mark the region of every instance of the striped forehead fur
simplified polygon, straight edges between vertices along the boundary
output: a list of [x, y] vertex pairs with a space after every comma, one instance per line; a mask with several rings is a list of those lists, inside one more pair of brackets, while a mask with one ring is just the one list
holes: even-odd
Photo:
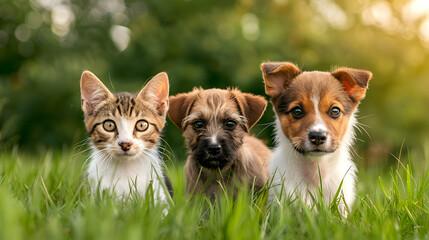
[[135, 118], [140, 116], [149, 117], [148, 122], [155, 128], [156, 132], [160, 133], [165, 123], [165, 119], [160, 118], [151, 104], [141, 99], [137, 98], [137, 94], [133, 94], [125, 92], [114, 94], [114, 98], [104, 100], [99, 105], [92, 116], [85, 116], [85, 121], [87, 129], [87, 133], [90, 137], [93, 134], [97, 126], [103, 122], [97, 121], [97, 119], [108, 117], [125, 117], [131, 119]]

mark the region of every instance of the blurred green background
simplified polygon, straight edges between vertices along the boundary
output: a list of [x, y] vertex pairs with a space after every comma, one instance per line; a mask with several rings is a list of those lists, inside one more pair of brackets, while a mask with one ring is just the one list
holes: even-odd
[[[360, 106], [360, 119], [369, 135], [358, 132], [357, 150], [360, 156], [355, 159], [362, 166], [383, 166], [395, 161], [390, 154], [398, 155], [401, 146], [407, 147], [415, 162], [422, 161], [429, 153], [429, 93], [429, 0], [403, 0], [381, 1], [359, 0], [240, 0], [165, 0], [1, 0], [0, 5], [0, 145], [7, 150], [17, 145], [21, 151], [36, 152], [54, 148], [74, 148], [80, 140], [86, 139], [80, 105], [79, 81], [82, 70], [92, 70], [111, 90], [138, 92], [145, 82], [161, 70], [169, 73], [172, 95], [190, 90], [195, 86], [224, 88], [235, 85], [244, 91], [264, 95], [264, 87], [259, 66], [262, 61], [292, 61], [305, 70], [331, 70], [340, 65], [371, 70], [374, 74], [367, 96]], [[186, 151], [179, 130], [169, 121], [164, 138], [174, 153], [173, 161], [184, 161]], [[269, 142], [272, 137], [273, 128], [267, 124], [275, 119], [270, 105], [253, 133]]]

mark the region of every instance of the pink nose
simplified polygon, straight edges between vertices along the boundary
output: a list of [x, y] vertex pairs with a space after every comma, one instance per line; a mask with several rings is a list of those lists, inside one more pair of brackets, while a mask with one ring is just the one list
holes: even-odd
[[324, 131], [311, 131], [308, 136], [311, 143], [317, 146], [321, 145], [325, 143], [327, 139], [327, 133]]
[[132, 143], [128, 142], [120, 142], [119, 145], [124, 152], [125, 150], [125, 152], [130, 150], [132, 145]]

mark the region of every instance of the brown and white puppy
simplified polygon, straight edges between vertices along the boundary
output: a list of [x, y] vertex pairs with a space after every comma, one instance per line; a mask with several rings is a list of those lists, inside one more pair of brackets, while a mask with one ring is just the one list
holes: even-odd
[[266, 91], [270, 97], [276, 114], [276, 144], [270, 164], [270, 172], [273, 176], [274, 187], [270, 191], [278, 196], [279, 192], [285, 192], [288, 196], [299, 197], [309, 205], [313, 204], [313, 197], [317, 198], [321, 182], [324, 203], [330, 203], [333, 199], [342, 182], [341, 191], [342, 200], [339, 204], [341, 212], [346, 215], [346, 205], [351, 206], [355, 199], [355, 181], [357, 169], [349, 152], [355, 138], [354, 127], [357, 122], [355, 115], [358, 105], [365, 95], [372, 73], [368, 71], [349, 68], [340, 68], [330, 72], [322, 72], [316, 71], [304, 72], [290, 62], [268, 62], [261, 65]]
[[213, 198], [219, 190], [220, 184], [224, 184], [229, 189], [235, 181], [248, 184], [250, 189], [254, 184], [256, 192], [261, 189], [269, 176], [265, 165], [271, 155], [271, 151], [261, 140], [249, 135], [249, 131], [260, 118], [266, 109], [267, 101], [261, 96], [257, 96], [234, 89], [223, 90], [215, 89], [204, 90], [196, 87], [193, 91], [170, 97], [170, 106], [168, 114], [173, 123], [178, 126], [183, 133], [189, 151], [189, 155], [185, 167], [185, 171], [187, 179], [187, 189], [189, 193], [198, 192], [205, 194]]

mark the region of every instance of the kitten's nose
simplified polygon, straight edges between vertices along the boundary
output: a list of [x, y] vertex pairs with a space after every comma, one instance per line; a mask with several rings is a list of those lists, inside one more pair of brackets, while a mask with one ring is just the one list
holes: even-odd
[[131, 149], [132, 143], [128, 142], [120, 142], [119, 145], [122, 149], [122, 150], [126, 152], [127, 151]]
[[321, 145], [326, 142], [327, 138], [327, 133], [324, 131], [311, 131], [308, 136], [311, 143], [317, 146]]

